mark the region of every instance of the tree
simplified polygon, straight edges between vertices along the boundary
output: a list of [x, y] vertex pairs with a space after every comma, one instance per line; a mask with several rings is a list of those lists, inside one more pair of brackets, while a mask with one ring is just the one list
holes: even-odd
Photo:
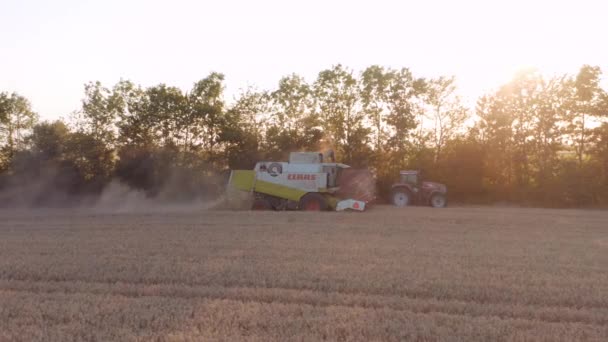
[[83, 131], [86, 131], [93, 135], [94, 137], [103, 141], [111, 147], [115, 142], [115, 127], [117, 118], [123, 109], [117, 101], [117, 96], [98, 81], [85, 84], [85, 97], [82, 101], [82, 109], [77, 113], [78, 117], [79, 125]]
[[226, 126], [225, 113], [225, 105], [223, 97], [224, 85], [223, 86], [224, 74], [214, 72], [205, 78], [197, 82], [188, 95], [190, 114], [185, 124], [187, 145], [193, 148], [202, 148], [210, 159], [216, 152], [217, 145], [221, 143], [220, 138], [222, 128]]
[[399, 70], [390, 70], [389, 84], [387, 90], [387, 97], [386, 134], [387, 134], [385, 150], [382, 159], [376, 162], [376, 171], [381, 188], [388, 188], [389, 184], [397, 177], [399, 171], [408, 167], [419, 167], [415, 160], [420, 160], [418, 154], [425, 151], [422, 145], [415, 146], [413, 130], [418, 126], [417, 117], [422, 113], [421, 100], [426, 90], [426, 83], [424, 79], [415, 77], [409, 69], [403, 68]]
[[563, 147], [562, 139], [564, 132], [562, 128], [562, 124], [565, 119], [566, 108], [564, 96], [564, 83], [565, 77], [554, 77], [541, 80], [540, 89], [537, 100], [534, 104], [533, 130], [530, 139], [533, 145], [533, 150], [531, 154], [531, 161], [534, 169], [535, 185], [540, 196], [547, 200], [552, 196], [551, 191], [557, 175], [558, 159], [558, 153]]
[[47, 122], [43, 122], [38, 124], [33, 127], [32, 134], [28, 138], [30, 145], [30, 151], [44, 160], [57, 160], [62, 158], [66, 147], [66, 142], [70, 134], [70, 130], [64, 122], [58, 120], [51, 123]]
[[488, 156], [484, 164], [484, 180], [487, 184], [487, 188], [498, 197], [502, 198], [506, 198], [511, 189], [513, 181], [513, 162], [512, 158], [513, 144], [512, 138], [513, 134], [512, 128], [513, 118], [507, 111], [503, 110], [502, 103], [502, 99], [495, 94], [482, 96], [478, 101], [477, 106], [477, 113], [480, 119], [477, 128], [479, 130], [480, 138]]
[[431, 80], [427, 83], [426, 94], [426, 102], [430, 108], [427, 114], [431, 120], [433, 126], [430, 130], [431, 143], [435, 151], [434, 156], [435, 163], [439, 160], [443, 149], [448, 141], [454, 139], [458, 133], [463, 131], [465, 121], [469, 116], [467, 108], [465, 108], [456, 92], [455, 77], [440, 77]]
[[170, 194], [181, 198], [186, 192], [191, 195], [205, 182], [204, 178], [215, 174], [226, 166], [229, 154], [228, 150], [232, 147], [237, 130], [232, 129], [235, 122], [225, 109], [223, 98], [223, 74], [211, 73], [208, 77], [196, 82], [189, 93], [185, 93], [178, 88], [162, 84], [144, 89], [135, 86], [131, 83], [122, 81], [115, 86], [109, 101], [119, 112], [117, 125], [119, 134], [117, 156], [116, 174], [121, 180], [134, 187], [145, 190], [151, 195], [156, 195], [168, 189], [181, 189]]
[[248, 89], [241, 93], [234, 104], [230, 109], [231, 115], [238, 117], [238, 125], [245, 131], [250, 133], [255, 138], [257, 146], [263, 142], [264, 129], [267, 125], [271, 115], [271, 95], [265, 91], [256, 91], [252, 89]]
[[32, 128], [37, 120], [37, 114], [31, 108], [30, 102], [26, 98], [15, 93], [10, 94], [3, 91], [0, 95], [0, 147], [2, 150], [0, 161], [3, 164], [9, 163], [15, 152], [24, 147], [24, 139], [26, 132]]
[[486, 195], [486, 190], [483, 182], [484, 162], [486, 158], [484, 147], [474, 134], [470, 134], [467, 136], [463, 136], [447, 141], [444, 147], [442, 157], [434, 166], [435, 170], [430, 170], [431, 176], [436, 177], [448, 186], [450, 199], [457, 201], [478, 201], [483, 200]]
[[[66, 142], [70, 133], [68, 128], [61, 120], [52, 123], [44, 122], [35, 125], [25, 138], [28, 148], [16, 151], [10, 163], [10, 173], [5, 174], [7, 190], [16, 189], [10, 199], [11, 204], [22, 204], [26, 205], [41, 204], [48, 205], [58, 203], [60, 198], [62, 203], [68, 190], [75, 182], [69, 169], [63, 168], [61, 164], [63, 160]], [[61, 179], [66, 180], [61, 183]]]
[[227, 167], [238, 169], [251, 169], [262, 157], [267, 151], [262, 151], [261, 147], [264, 143], [265, 128], [269, 119], [271, 109], [271, 102], [270, 95], [266, 92], [261, 92], [251, 89], [247, 89], [238, 96], [235, 103], [226, 113], [227, 123], [222, 133], [221, 140], [227, 142], [228, 146], [226, 150]]
[[116, 124], [118, 132], [118, 137], [117, 142], [119, 146], [130, 146], [145, 147], [152, 146], [155, 141], [155, 120], [149, 115], [148, 110], [149, 102], [145, 90], [129, 81], [121, 81], [113, 87], [111, 101], [118, 111], [118, 120]]
[[187, 98], [179, 88], [175, 87], [169, 87], [163, 84], [146, 89], [146, 112], [144, 113], [152, 122], [154, 129], [155, 140], [165, 147], [181, 147], [183, 152], [187, 147], [185, 141], [189, 139], [184, 136], [184, 131], [188, 132], [190, 125], [188, 121], [188, 107]]
[[278, 89], [270, 94], [271, 104], [271, 113], [266, 131], [266, 145], [271, 159], [285, 158], [290, 151], [309, 150], [315, 151], [319, 149], [319, 142], [323, 136], [319, 116], [314, 110], [311, 89], [302, 77], [293, 74], [282, 78], [279, 82]]
[[373, 133], [374, 137], [373, 141], [378, 157], [381, 158], [383, 147], [386, 143], [388, 133], [386, 131], [386, 120], [389, 91], [389, 87], [393, 79], [394, 72], [391, 70], [386, 70], [380, 66], [374, 65], [367, 68], [362, 72], [361, 77], [360, 93], [363, 109], [370, 121], [373, 128]]
[[321, 118], [325, 135], [325, 144], [335, 148], [339, 158], [346, 163], [367, 164], [371, 153], [368, 143], [370, 131], [364, 124], [364, 114], [360, 107], [358, 82], [350, 70], [345, 69], [342, 65], [337, 65], [332, 68], [320, 72], [313, 86], [317, 112]]
[[[608, 203], [608, 137], [605, 120], [608, 115], [608, 93], [600, 87], [601, 69], [585, 65], [573, 75], [547, 77], [534, 70], [524, 70], [494, 91], [478, 99], [476, 111], [479, 119], [472, 128], [467, 127], [469, 113], [457, 95], [454, 77], [418, 78], [407, 68], [395, 69], [372, 65], [358, 74], [339, 64], [320, 72], [312, 85], [296, 74], [283, 77], [272, 91], [245, 90], [230, 106], [224, 100], [224, 75], [213, 72], [197, 82], [187, 91], [165, 84], [143, 88], [123, 79], [110, 88], [98, 82], [86, 83], [74, 131], [61, 121], [35, 124], [36, 118], [27, 99], [16, 94], [0, 93], [0, 183], [22, 186], [39, 177], [45, 194], [59, 193], [74, 194], [95, 193], [114, 176], [154, 197], [189, 198], [215, 194], [226, 181], [220, 176], [228, 168], [250, 168], [259, 160], [270, 159], [285, 160], [289, 151], [334, 148], [339, 161], [358, 167], [371, 168], [381, 189], [389, 189], [400, 169], [420, 168], [427, 176], [447, 184], [455, 198], [463, 200], [482, 198], [551, 205], [569, 205]], [[37, 201], [45, 198], [37, 187], [32, 187]]]
[[99, 194], [111, 178], [114, 168], [114, 159], [112, 151], [108, 149], [104, 142], [94, 137], [91, 133], [77, 132], [71, 132], [65, 123], [59, 120], [54, 122], [42, 122], [33, 127], [30, 134], [25, 138], [29, 148], [18, 151], [11, 162], [12, 173], [7, 184], [18, 189], [19, 196], [15, 196], [15, 201], [25, 204], [44, 205], [58, 205], [69, 204], [81, 199], [80, 195], [86, 195]]
[[502, 97], [503, 106], [502, 110], [510, 113], [513, 118], [512, 125], [512, 131], [513, 147], [511, 156], [515, 182], [519, 192], [524, 192], [528, 190], [531, 183], [530, 160], [533, 150], [533, 145], [530, 139], [533, 129], [535, 113], [534, 110], [540, 90], [540, 85], [542, 81], [541, 76], [537, 71], [527, 70], [519, 73], [512, 82], [508, 84], [499, 91], [499, 96]]
[[520, 73], [510, 82], [502, 87], [494, 94], [482, 97], [478, 103], [479, 127], [487, 155], [485, 176], [491, 189], [502, 197], [510, 198], [512, 194], [520, 196], [519, 200], [527, 201], [531, 199], [532, 190], [537, 194], [536, 199], [547, 195], [550, 185], [556, 176], [557, 153], [561, 147], [562, 132], [561, 128], [565, 115], [565, 105], [563, 99], [564, 77], [555, 77], [546, 79], [536, 71], [525, 71]]
[[520, 73], [509, 83], [503, 86], [494, 94], [490, 96], [483, 97], [478, 104], [478, 113], [481, 119], [480, 127], [489, 149], [488, 155], [495, 156], [489, 162], [488, 172], [491, 182], [510, 191], [517, 187], [518, 192], [527, 191], [531, 182], [530, 163], [530, 158], [533, 148], [530, 138], [532, 135], [537, 98], [540, 91], [541, 77], [537, 72], [525, 71]]
[[278, 89], [271, 93], [271, 98], [275, 107], [273, 113], [273, 118], [276, 124], [284, 128], [289, 131], [297, 132], [299, 128], [298, 123], [302, 117], [310, 114], [312, 103], [311, 94], [311, 90], [309, 86], [302, 77], [295, 74], [291, 75], [280, 79]]
[[112, 150], [103, 141], [93, 134], [81, 132], [74, 132], [69, 134], [64, 144], [63, 159], [63, 164], [70, 167], [73, 171], [74, 177], [71, 190], [72, 194], [100, 193], [111, 179], [114, 168], [115, 161]]
[[590, 150], [591, 161], [595, 167], [596, 171], [592, 178], [596, 181], [596, 186], [594, 188], [600, 192], [598, 201], [604, 204], [608, 203], [608, 123], [603, 123], [592, 131], [592, 146]]
[[561, 95], [567, 102], [569, 116], [567, 120], [570, 135], [577, 158], [579, 166], [582, 166], [583, 161], [590, 138], [589, 129], [590, 124], [599, 117], [604, 116], [608, 116], [608, 95], [600, 86], [601, 71], [599, 67], [593, 67], [585, 64], [579, 71], [575, 78], [570, 80], [565, 84], [570, 88]]

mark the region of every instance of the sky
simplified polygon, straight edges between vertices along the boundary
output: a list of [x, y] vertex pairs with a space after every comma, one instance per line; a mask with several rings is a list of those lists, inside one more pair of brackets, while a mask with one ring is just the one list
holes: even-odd
[[147, 87], [161, 83], [187, 89], [214, 70], [225, 74], [227, 101], [249, 86], [265, 89], [273, 89], [282, 76], [297, 72], [312, 83], [319, 71], [340, 63], [358, 72], [373, 64], [396, 68], [409, 67], [416, 76], [435, 77], [441, 75], [456, 75], [461, 94], [469, 103], [507, 81], [519, 69], [532, 67], [548, 74], [576, 72], [582, 64], [598, 65], [608, 74], [607, 14], [608, 2], [583, 0], [574, 1], [522, 0], [498, 1], [449, 0], [411, 1], [355, 1], [226, 0], [222, 1], [148, 0], [0, 0], [0, 91], [15, 91], [31, 100], [34, 109], [44, 120], [65, 117], [79, 108], [85, 82], [98, 80], [110, 87], [122, 78]]

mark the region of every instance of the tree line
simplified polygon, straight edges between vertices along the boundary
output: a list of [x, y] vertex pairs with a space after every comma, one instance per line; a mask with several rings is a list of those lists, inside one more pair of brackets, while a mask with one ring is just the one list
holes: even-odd
[[40, 121], [26, 98], [14, 93], [0, 92], [0, 188], [11, 189], [39, 184], [31, 203], [44, 204], [59, 193], [68, 198], [98, 194], [114, 179], [152, 196], [186, 200], [203, 197], [215, 197], [223, 191], [227, 169], [252, 168], [258, 160], [285, 160], [290, 151], [323, 151], [332, 148], [339, 161], [352, 166], [369, 168], [377, 177], [379, 195], [383, 197], [402, 169], [420, 169], [425, 178], [447, 183], [451, 200], [475, 203], [503, 202], [549, 206], [596, 206], [608, 203], [608, 94], [600, 85], [601, 68], [584, 65], [576, 73], [547, 77], [534, 70], [521, 71], [510, 81], [478, 99], [475, 109], [467, 107], [460, 98], [454, 77], [424, 78], [405, 68], [399, 69], [371, 66], [358, 73], [339, 64], [320, 72], [312, 84], [296, 74], [283, 77], [273, 90], [246, 89], [229, 102], [224, 97], [224, 75], [212, 72], [187, 91], [163, 84], [145, 88], [125, 79], [110, 87], [97, 82], [86, 83], [81, 107], [64, 120]]

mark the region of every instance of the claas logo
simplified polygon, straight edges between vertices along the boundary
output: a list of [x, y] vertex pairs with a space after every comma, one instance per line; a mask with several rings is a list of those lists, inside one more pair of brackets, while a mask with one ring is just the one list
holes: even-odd
[[288, 174], [288, 180], [316, 180], [316, 175], [314, 174]]

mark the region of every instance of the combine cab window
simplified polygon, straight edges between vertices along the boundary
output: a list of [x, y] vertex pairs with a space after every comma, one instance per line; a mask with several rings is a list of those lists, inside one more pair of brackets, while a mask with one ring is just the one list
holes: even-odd
[[337, 185], [337, 179], [341, 169], [335, 166], [323, 166], [323, 172], [327, 173], [327, 187], [329, 188], [336, 187]]

